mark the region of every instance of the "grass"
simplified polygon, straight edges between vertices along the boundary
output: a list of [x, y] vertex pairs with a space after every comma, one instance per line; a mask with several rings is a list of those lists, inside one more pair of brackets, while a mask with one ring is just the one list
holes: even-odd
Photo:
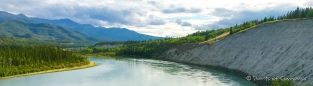
[[205, 43], [211, 43], [209, 44], [214, 43], [223, 38], [228, 36], [229, 35], [229, 31], [227, 32], [226, 32], [212, 39], [210, 39], [206, 41], [200, 43], [200, 44]]

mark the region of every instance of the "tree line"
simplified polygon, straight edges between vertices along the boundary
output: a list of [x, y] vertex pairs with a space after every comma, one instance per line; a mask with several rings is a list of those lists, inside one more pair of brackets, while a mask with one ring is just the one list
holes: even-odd
[[64, 48], [74, 47], [78, 47], [89, 46], [95, 44], [92, 42], [84, 42], [78, 41], [69, 43], [63, 42], [65, 41], [53, 40], [42, 40], [31, 38], [20, 38], [14, 37], [0, 36], [0, 45], [12, 45], [29, 46], [33, 46], [37, 45], [41, 46], [46, 45], [53, 45], [58, 46]]
[[89, 64], [89, 62], [86, 57], [79, 56], [75, 55], [70, 51], [65, 50], [56, 46], [50, 46], [46, 45], [42, 46], [30, 46], [10, 45], [0, 45], [0, 77], [8, 76], [12, 75], [23, 74], [27, 73], [36, 72], [53, 69], [57, 69], [69, 67], [79, 66]]
[[180, 46], [187, 43], [199, 43], [205, 41], [209, 39], [215, 38], [215, 37], [224, 33], [228, 32], [227, 29], [219, 29], [217, 30], [205, 31], [205, 34], [211, 34], [209, 35], [201, 35], [203, 34], [202, 32], [198, 32], [194, 34], [189, 35], [185, 37], [175, 38], [166, 38], [153, 40], [133, 41], [127, 41], [122, 43], [120, 42], [107, 42], [97, 43], [100, 44], [109, 44], [113, 43], [122, 44], [122, 46], [111, 48], [103, 47], [99, 48], [93, 47], [86, 48], [80, 51], [81, 53], [86, 54], [95, 53], [104, 55], [109, 56], [126, 56], [145, 57], [151, 57], [156, 53], [160, 53], [172, 47], [175, 47]]

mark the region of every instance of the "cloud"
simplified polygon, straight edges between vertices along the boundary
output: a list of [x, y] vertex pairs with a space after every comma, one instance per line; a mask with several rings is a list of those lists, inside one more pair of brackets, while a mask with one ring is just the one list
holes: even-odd
[[215, 8], [213, 13], [212, 14], [216, 16], [222, 16], [220, 17], [227, 16], [231, 16], [232, 15], [234, 11], [226, 9], [227, 8]]
[[91, 18], [93, 19], [97, 19], [110, 22], [111, 23], [115, 23], [128, 24], [131, 22], [128, 20], [134, 20], [130, 18], [127, 17], [131, 17], [137, 14], [132, 11], [126, 10], [113, 10], [105, 7], [103, 8], [87, 8], [79, 7], [79, 9], [78, 13], [75, 14], [76, 17], [83, 16], [83, 15], [87, 15]]
[[308, 6], [310, 7], [313, 6], [313, 1], [311, 0], [308, 1], [304, 4]]
[[161, 11], [164, 13], [200, 13], [202, 10], [198, 8], [191, 8], [187, 9], [189, 8], [180, 7], [179, 8], [175, 8], [165, 9]]
[[150, 25], [164, 25], [166, 22], [162, 19], [153, 19], [150, 23]]
[[198, 25], [194, 26], [195, 29], [200, 30], [212, 30], [212, 24], [204, 24], [202, 25]]
[[182, 26], [192, 26], [192, 24], [186, 21], [182, 23]]
[[180, 25], [181, 23], [182, 25], [182, 22], [178, 17], [175, 22]]
[[187, 35], [188, 34], [196, 32], [197, 30], [191, 27], [183, 27], [180, 25], [178, 25], [174, 22], [171, 22], [167, 23], [161, 26], [162, 25], [152, 25], [144, 27], [137, 27], [125, 26], [125, 27], [135, 31], [139, 31], [137, 32], [142, 33], [149, 35], [155, 36], [170, 37], [182, 37]]
[[152, 34], [156, 36], [175, 36], [173, 35], [181, 36], [192, 33], [197, 30], [204, 30], [215, 29], [232, 26], [237, 23], [239, 24], [245, 21], [257, 19], [262, 19], [266, 16], [274, 15], [275, 16], [283, 14], [295, 9], [298, 6], [302, 7], [309, 6], [313, 6], [312, 0], [297, 0], [296, 2], [291, 0], [260, 0], [256, 1], [242, 0], [230, 1], [220, 0], [212, 1], [209, 3], [203, 3], [205, 0], [183, 0], [179, 1], [173, 0], [106, 0], [104, 1], [94, 0], [27, 0], [0, 0], [0, 10], [7, 11], [16, 14], [22, 13], [28, 16], [50, 19], [55, 19], [68, 18], [74, 20], [79, 23], [90, 24], [97, 26], [114, 27], [114, 26], [121, 27], [128, 26], [126, 27], [136, 28], [133, 30], [143, 33]]
[[[264, 18], [265, 17], [273, 16], [276, 17], [285, 14], [289, 11], [294, 10], [297, 6], [289, 4], [281, 4], [279, 5], [271, 8], [256, 10], [248, 10], [234, 11], [229, 9], [221, 8], [217, 8], [214, 10], [216, 11], [211, 14], [214, 15], [220, 18], [222, 18], [221, 19], [215, 22], [210, 24], [205, 24], [196, 26], [194, 27], [198, 30], [208, 30], [215, 29], [224, 28], [236, 25], [236, 24], [240, 24], [247, 21], [258, 19], [260, 20]], [[287, 5], [290, 7], [285, 7]], [[277, 9], [277, 8], [281, 8], [282, 9]]]
[[186, 21], [182, 21], [181, 19], [177, 18], [175, 21], [176, 24], [183, 26], [192, 26], [192, 24], [191, 23]]
[[[78, 1], [74, 0], [65, 0], [60, 1], [48, 0], [43, 1], [25, 0], [22, 1], [18, 0], [11, 0], [9, 1], [5, 1], [4, 3], [0, 3], [0, 9], [2, 9], [9, 12], [17, 14], [22, 13], [27, 15], [28, 16], [50, 19], [60, 19], [67, 18], [75, 20], [80, 20], [77, 22], [82, 23], [90, 23], [96, 26], [105, 26], [110, 24], [113, 25], [121, 24], [126, 25], [142, 26], [147, 25], [150, 23], [149, 17], [147, 14], [147, 10], [150, 10], [145, 8], [141, 6], [127, 6], [130, 4], [113, 4], [116, 3], [126, 3], [130, 1], [122, 1], [122, 2], [118, 0], [114, 1], [110, 0], [111, 1], [104, 1], [100, 2], [96, 0], [82, 0]], [[98, 23], [100, 22], [108, 22], [106, 23]], [[159, 21], [155, 20], [157, 21], [153, 21], [154, 23]], [[140, 1], [136, 1], [140, 3], [142, 2]], [[82, 20], [87, 20], [85, 21], [80, 21]], [[101, 25], [101, 24], [105, 24], [106, 25]]]
[[158, 4], [158, 2], [154, 1], [148, 1], [146, 2], [152, 5], [157, 6]]

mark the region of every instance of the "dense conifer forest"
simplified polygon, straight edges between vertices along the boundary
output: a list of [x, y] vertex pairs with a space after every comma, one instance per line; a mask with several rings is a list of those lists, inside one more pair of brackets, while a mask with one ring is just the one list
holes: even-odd
[[46, 45], [53, 45], [58, 46], [63, 48], [80, 47], [90, 46], [94, 44], [94, 42], [83, 42], [81, 41], [69, 42], [57, 40], [42, 40], [31, 38], [20, 38], [12, 37], [0, 36], [0, 45], [13, 45], [28, 46], [41, 45], [39, 46]]
[[30, 46], [10, 45], [0, 45], [0, 77], [8, 76], [27, 73], [36, 72], [47, 70], [64, 68], [69, 67], [81, 66], [84, 65], [89, 64], [89, 62], [86, 57], [79, 56], [72, 54], [72, 52], [63, 49], [55, 46], [50, 46], [46, 45], [40, 46]]

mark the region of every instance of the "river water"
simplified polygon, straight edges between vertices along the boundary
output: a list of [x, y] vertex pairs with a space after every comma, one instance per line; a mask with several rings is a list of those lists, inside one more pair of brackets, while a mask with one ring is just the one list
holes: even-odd
[[126, 59], [114, 59], [92, 58], [88, 59], [98, 63], [98, 66], [90, 68], [77, 70], [68, 71], [51, 73], [34, 75], [4, 79], [0, 79], [0, 86], [256, 86], [255, 84], [246, 80], [242, 77], [239, 77], [221, 72], [203, 67], [172, 62], [155, 60], [124, 58]]

